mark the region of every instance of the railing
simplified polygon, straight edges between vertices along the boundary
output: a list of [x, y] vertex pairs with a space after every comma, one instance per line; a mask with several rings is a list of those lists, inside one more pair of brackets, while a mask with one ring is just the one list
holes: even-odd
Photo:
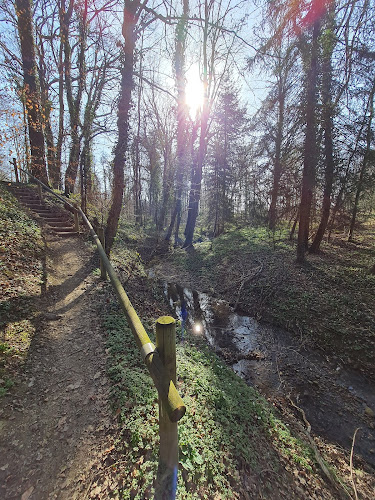
[[114, 288], [120, 304], [126, 317], [142, 356], [157, 389], [159, 397], [159, 424], [160, 446], [158, 476], [156, 483], [155, 499], [162, 498], [175, 499], [177, 481], [178, 453], [177, 423], [186, 412], [186, 408], [175, 386], [176, 382], [176, 356], [175, 345], [176, 341], [175, 326], [175, 320], [169, 316], [163, 316], [156, 321], [156, 347], [152, 343], [120, 282], [118, 277], [107, 256], [99, 237], [81, 208], [70, 203], [24, 169], [17, 167], [37, 183], [40, 198], [42, 198], [42, 188], [50, 193], [62, 202], [75, 216], [75, 226], [78, 231], [78, 215], [80, 215], [89, 230], [98, 250], [101, 262], [102, 276], [107, 273]]

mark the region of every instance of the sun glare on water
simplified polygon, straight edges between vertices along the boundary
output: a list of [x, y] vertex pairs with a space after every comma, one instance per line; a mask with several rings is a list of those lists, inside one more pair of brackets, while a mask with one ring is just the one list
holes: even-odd
[[197, 114], [203, 105], [203, 101], [204, 93], [203, 84], [199, 76], [198, 68], [193, 66], [187, 73], [186, 76], [187, 81], [185, 91], [185, 98], [186, 104], [189, 109], [189, 112], [192, 118], [195, 118]]

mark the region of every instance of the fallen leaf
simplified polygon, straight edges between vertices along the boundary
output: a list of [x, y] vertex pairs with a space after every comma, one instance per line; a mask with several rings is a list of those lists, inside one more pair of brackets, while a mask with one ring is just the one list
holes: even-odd
[[22, 500], [28, 500], [33, 492], [34, 491], [34, 487], [32, 486], [22, 494], [21, 499]]

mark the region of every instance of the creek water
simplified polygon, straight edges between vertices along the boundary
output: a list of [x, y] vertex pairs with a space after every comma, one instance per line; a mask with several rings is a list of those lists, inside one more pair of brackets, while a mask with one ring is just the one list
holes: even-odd
[[174, 283], [164, 283], [165, 293], [171, 307], [177, 318], [181, 318], [181, 307], [184, 302], [187, 312], [186, 329], [194, 335], [204, 335], [211, 346], [232, 368], [241, 377], [250, 385], [257, 387], [263, 395], [273, 402], [277, 400], [285, 405], [291, 398], [297, 406], [303, 409], [312, 427], [312, 432], [344, 448], [349, 453], [355, 428], [360, 427], [355, 444], [355, 454], [363, 458], [370, 466], [375, 467], [375, 384], [368, 380], [361, 374], [346, 368], [338, 357], [333, 356], [329, 357], [313, 349], [302, 339], [296, 339], [284, 330], [259, 323], [254, 318], [234, 312], [227, 302], [211, 297], [207, 294], [186, 288]]

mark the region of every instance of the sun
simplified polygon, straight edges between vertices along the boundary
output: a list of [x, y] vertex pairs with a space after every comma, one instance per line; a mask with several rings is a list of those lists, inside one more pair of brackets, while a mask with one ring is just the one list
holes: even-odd
[[203, 106], [204, 94], [204, 87], [199, 75], [199, 71], [198, 66], [193, 66], [187, 71], [186, 76], [185, 101], [189, 111], [191, 117], [194, 119]]

